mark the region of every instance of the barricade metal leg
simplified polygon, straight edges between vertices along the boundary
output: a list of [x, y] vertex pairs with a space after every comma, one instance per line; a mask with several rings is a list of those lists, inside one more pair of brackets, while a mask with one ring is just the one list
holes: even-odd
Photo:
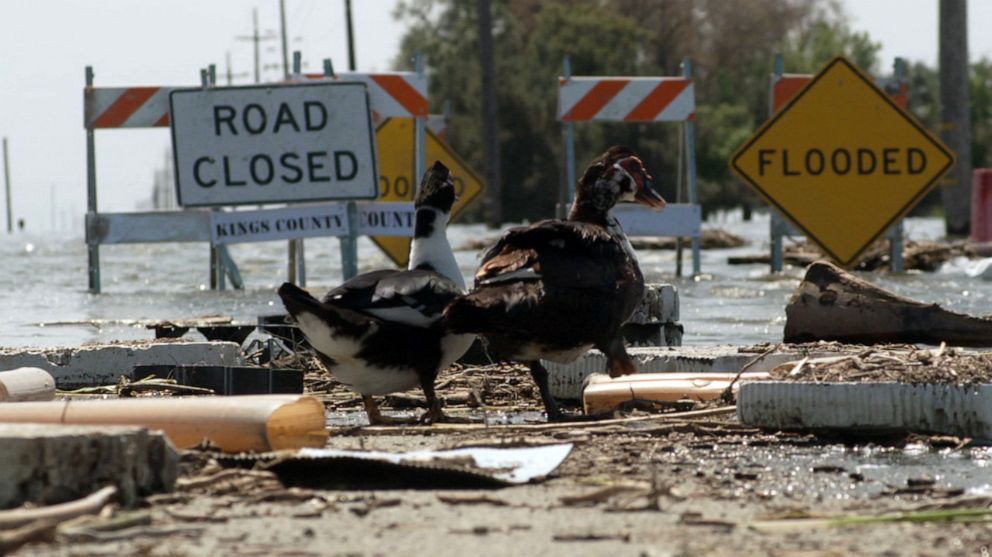
[[297, 266], [297, 277], [299, 286], [304, 287], [306, 286], [306, 274], [305, 251], [304, 239], [301, 238], [296, 240], [297, 246], [296, 252]]
[[770, 226], [771, 252], [771, 273], [777, 273], [782, 271], [784, 262], [783, 239], [785, 222], [774, 209], [771, 209]]
[[[93, 129], [88, 127], [86, 131], [87, 148], [87, 213], [94, 216], [98, 211], [95, 154], [95, 138]], [[100, 293], [101, 289], [99, 246], [96, 239], [90, 238], [87, 233], [88, 251], [88, 285], [90, 293]], [[93, 86], [94, 74], [92, 66], [85, 66], [85, 81], [88, 88]]]
[[[685, 124], [687, 177], [688, 183], [688, 199], [690, 204], [698, 205], [699, 203], [696, 180], [696, 164], [694, 138], [694, 120], [688, 120]], [[691, 238], [693, 275], [697, 277], [701, 272], [700, 235]], [[692, 79], [692, 66], [690, 58], [684, 58], [682, 64], [683, 76], [689, 79]]]
[[[425, 143], [427, 114], [415, 117], [415, 164], [413, 181], [414, 187], [418, 184], [426, 169], [426, 148]], [[415, 57], [415, 70], [419, 75], [423, 75], [424, 69], [423, 54], [417, 53]]]
[[357, 239], [357, 225], [358, 221], [357, 212], [357, 205], [352, 201], [347, 202], [347, 215], [348, 235], [340, 237], [340, 243], [343, 279], [346, 280], [352, 278], [358, 274]]
[[233, 288], [238, 289], [244, 289], [244, 284], [239, 269], [231, 256], [227, 246], [222, 244], [217, 247], [221, 274], [230, 279]]
[[211, 243], [209, 247], [209, 286], [211, 290], [217, 290], [219, 287], [219, 257], [217, 247]]
[[99, 258], [99, 245], [95, 244], [90, 244], [88, 247], [88, 267], [89, 289], [90, 292], [96, 294], [100, 293], [101, 289], [100, 267]]
[[297, 269], [296, 258], [297, 256], [296, 251], [297, 245], [294, 240], [289, 240], [288, 243], [287, 281], [294, 284], [297, 284]]
[[[770, 218], [770, 238], [771, 248], [770, 267], [771, 273], [777, 273], [783, 271], [784, 257], [783, 246], [784, 222], [778, 213], [769, 204]], [[781, 53], [775, 53], [773, 67], [773, 74], [770, 81], [768, 104], [768, 117], [769, 119], [775, 114], [775, 85], [784, 73], [784, 59]]]
[[[568, 205], [572, 203], [575, 195], [576, 182], [575, 163], [574, 132], [574, 123], [570, 121], [565, 123], [565, 153], [566, 189], [567, 193], [565, 213], [568, 209]], [[567, 80], [571, 78], [571, 64], [570, 57], [565, 55], [563, 63], [564, 78]]]
[[903, 221], [901, 218], [892, 228], [889, 235], [890, 251], [890, 271], [896, 273], [901, 273], [904, 271], [903, 252], [903, 244], [904, 234]]

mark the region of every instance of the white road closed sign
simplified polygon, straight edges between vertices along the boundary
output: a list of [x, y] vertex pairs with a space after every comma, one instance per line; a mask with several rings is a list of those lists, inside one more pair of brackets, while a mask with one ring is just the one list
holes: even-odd
[[338, 199], [371, 199], [377, 196], [378, 179], [374, 132], [369, 113], [366, 86], [362, 83], [315, 82], [304, 84], [175, 90], [170, 95], [171, 122], [179, 204], [183, 206], [207, 206], [318, 201]]

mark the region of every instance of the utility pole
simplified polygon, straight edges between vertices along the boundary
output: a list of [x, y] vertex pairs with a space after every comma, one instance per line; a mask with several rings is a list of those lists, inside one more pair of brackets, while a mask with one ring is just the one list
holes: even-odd
[[353, 72], [356, 71], [356, 66], [353, 36], [353, 28], [351, 4], [351, 0], [345, 0], [346, 23], [348, 54], [349, 70]]
[[284, 75], [284, 79], [288, 80], [290, 76], [289, 60], [288, 55], [288, 43], [286, 17], [285, 6], [285, 0], [280, 0], [279, 3], [280, 9], [281, 31], [282, 60]]
[[967, 0], [939, 0], [939, 58], [941, 117], [941, 138], [956, 155], [957, 162], [942, 182], [941, 195], [945, 213], [945, 231], [948, 236], [967, 236], [970, 231], [970, 191], [972, 167], [971, 156], [971, 136], [968, 51], [967, 44]]
[[11, 197], [11, 184], [9, 170], [8, 143], [7, 137], [4, 137], [2, 142], [3, 150], [3, 157], [5, 184], [6, 196], [6, 221], [8, 234], [12, 233], [13, 229]]
[[479, 52], [482, 72], [484, 155], [486, 162], [485, 176], [487, 189], [486, 208], [486, 219], [489, 226], [494, 228], [499, 226], [502, 222], [501, 180], [500, 173], [500, 148], [498, 138], [498, 119], [495, 78], [491, 11], [490, 0], [478, 0], [478, 13], [477, 17], [479, 41]]
[[244, 40], [253, 42], [254, 58], [254, 83], [261, 83], [261, 70], [262, 68], [260, 60], [260, 45], [261, 41], [274, 39], [275, 37], [269, 34], [264, 37], [260, 36], [259, 30], [258, 15], [257, 8], [253, 8], [253, 34], [248, 36], [237, 36], [235, 40]]

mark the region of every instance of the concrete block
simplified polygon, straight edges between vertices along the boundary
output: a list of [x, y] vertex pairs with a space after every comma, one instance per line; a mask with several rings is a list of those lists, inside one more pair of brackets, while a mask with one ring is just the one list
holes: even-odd
[[679, 297], [677, 288], [669, 284], [648, 284], [641, 302], [632, 315], [622, 327], [621, 331], [627, 344], [640, 347], [675, 346], [681, 345], [682, 333], [682, 325], [678, 323], [679, 315]]
[[985, 445], [992, 441], [992, 385], [914, 384], [891, 382], [866, 383], [758, 381], [741, 385], [737, 410], [739, 419], [744, 423], [765, 428], [787, 430], [845, 430], [859, 433], [903, 431], [943, 434], [970, 438]]
[[161, 432], [127, 426], [75, 426], [36, 424], [0, 424], [0, 508], [10, 508], [29, 502], [40, 504], [54, 504], [81, 498], [107, 485], [116, 485], [120, 502], [128, 506], [147, 494], [172, 490], [177, 476], [178, 454]]
[[[735, 373], [759, 355], [751, 352], [740, 352], [736, 346], [678, 347], [637, 347], [628, 349], [641, 373], [677, 372], [726, 372]], [[580, 401], [585, 378], [594, 373], [604, 373], [606, 369], [606, 357], [598, 350], [591, 350], [574, 362], [565, 364], [542, 360], [549, 373], [549, 382], [552, 393], [556, 398]], [[768, 371], [780, 364], [801, 359], [804, 355], [794, 352], [770, 354], [749, 369], [749, 371]]]
[[641, 303], [626, 323], [642, 324], [678, 322], [679, 318], [679, 296], [677, 288], [670, 284], [647, 284]]
[[164, 342], [143, 341], [84, 346], [71, 348], [10, 348], [0, 349], [0, 370], [24, 367], [37, 367], [51, 373], [59, 389], [68, 389], [116, 383], [121, 375], [127, 375], [133, 366], [155, 364], [191, 365], [195, 364], [236, 366], [245, 364], [240, 346], [232, 342], [190, 342], [172, 340]]

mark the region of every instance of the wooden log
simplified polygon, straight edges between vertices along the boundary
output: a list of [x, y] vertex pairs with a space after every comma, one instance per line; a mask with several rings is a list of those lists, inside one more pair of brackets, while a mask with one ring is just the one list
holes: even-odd
[[33, 401], [45, 401], [54, 399], [55, 393], [55, 381], [51, 374], [42, 369], [34, 367], [23, 367], [8, 371], [0, 372], [0, 402]]
[[877, 287], [825, 261], [818, 261], [810, 265], [803, 280], [790, 300], [786, 308], [785, 342], [798, 343], [822, 340], [864, 344], [889, 343], [913, 343], [938, 344], [945, 341], [948, 345], [976, 347], [992, 346], [992, 318], [971, 316], [946, 310], [935, 304], [929, 304], [903, 297]]

